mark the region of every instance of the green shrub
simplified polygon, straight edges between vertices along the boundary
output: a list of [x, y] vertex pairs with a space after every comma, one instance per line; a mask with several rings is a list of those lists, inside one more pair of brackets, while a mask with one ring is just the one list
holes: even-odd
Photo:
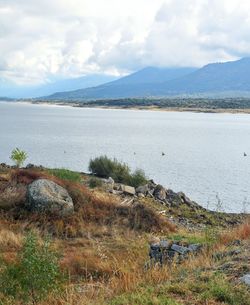
[[69, 181], [74, 182], [80, 182], [81, 180], [81, 175], [79, 173], [65, 169], [61, 168], [63, 169], [49, 169], [48, 172], [52, 175], [60, 179]]
[[20, 148], [16, 148], [12, 151], [10, 159], [15, 162], [15, 163], [18, 168], [21, 167], [27, 158], [28, 157], [26, 152], [19, 149]]
[[92, 177], [89, 181], [89, 187], [92, 188], [101, 187], [102, 185], [102, 181], [99, 179], [95, 177]]
[[140, 169], [136, 169], [138, 170], [134, 170], [136, 171], [130, 175], [130, 182], [129, 184], [135, 187], [142, 186], [140, 185], [145, 185], [147, 183], [147, 179], [144, 171]]
[[18, 254], [17, 261], [11, 264], [6, 264], [2, 260], [0, 270], [1, 270], [0, 277], [0, 292], [5, 296], [22, 302], [22, 304], [36, 304], [47, 297], [49, 293], [59, 289], [62, 277], [59, 267], [58, 256], [55, 252], [50, 249], [50, 245], [48, 241], [44, 241], [40, 246], [34, 233], [29, 233], [26, 237], [23, 247]]
[[107, 178], [112, 177], [116, 182], [121, 183], [127, 183], [129, 180], [130, 174], [130, 170], [128, 166], [124, 163], [119, 162], [118, 160], [114, 158], [113, 160], [108, 158], [107, 156], [103, 156], [92, 159], [91, 158], [89, 165], [89, 170], [94, 174], [100, 177]]
[[115, 182], [119, 183], [128, 184], [132, 186], [137, 187], [146, 183], [147, 181], [145, 174], [142, 170], [138, 169], [133, 173], [131, 173], [131, 171], [128, 165], [124, 163], [119, 162], [117, 159], [111, 159], [106, 156], [101, 156], [94, 159], [91, 159], [89, 165], [89, 169], [91, 173], [100, 177], [107, 178], [111, 177], [113, 178]]

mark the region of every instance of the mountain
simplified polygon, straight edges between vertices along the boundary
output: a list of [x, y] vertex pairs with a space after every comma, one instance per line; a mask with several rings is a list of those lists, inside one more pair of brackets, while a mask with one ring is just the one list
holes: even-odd
[[51, 80], [47, 83], [41, 85], [31, 86], [23, 86], [15, 84], [11, 82], [7, 82], [0, 79], [0, 96], [5, 96], [13, 98], [31, 98], [53, 94], [55, 92], [62, 91], [66, 91], [64, 92], [85, 88], [90, 87], [97, 86], [104, 83], [112, 81], [118, 78], [114, 76], [102, 74], [93, 74], [77, 78], [63, 79], [59, 79]]
[[244, 58], [239, 60], [230, 62], [209, 64], [199, 69], [189, 68], [166, 69], [152, 68], [147, 68], [134, 73], [130, 75], [106, 84], [81, 90], [72, 91], [67, 93], [63, 92], [51, 95], [48, 99], [107, 99], [135, 97], [149, 97], [186, 96], [206, 96], [219, 97], [230, 96], [235, 97], [250, 96], [250, 58]]
[[198, 70], [190, 74], [174, 80], [165, 83], [151, 93], [167, 95], [192, 94], [196, 94], [203, 93], [213, 94], [218, 93], [218, 94], [230, 92], [235, 94], [245, 92], [250, 92], [250, 58], [244, 58], [239, 60], [230, 62], [209, 64]]
[[148, 67], [114, 81], [98, 86], [85, 89], [82, 89], [69, 92], [58, 92], [46, 98], [49, 99], [82, 99], [115, 98], [142, 96], [150, 95], [151, 91], [160, 84], [183, 76], [193, 72], [197, 68], [164, 68]]

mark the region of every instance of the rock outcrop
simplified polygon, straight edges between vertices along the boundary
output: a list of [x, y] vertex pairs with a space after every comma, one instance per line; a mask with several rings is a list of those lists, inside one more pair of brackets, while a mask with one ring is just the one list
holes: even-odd
[[161, 185], [159, 184], [155, 184], [153, 180], [150, 180], [146, 185], [140, 186], [136, 188], [136, 195], [139, 197], [150, 197], [160, 202], [164, 205], [172, 207], [178, 207], [183, 204], [185, 204], [191, 207], [191, 208], [195, 208], [197, 207], [201, 208], [199, 205], [190, 199], [183, 193], [182, 192], [176, 193], [173, 190], [165, 188]]
[[199, 253], [203, 246], [200, 244], [196, 244], [182, 245], [178, 242], [174, 242], [165, 240], [162, 240], [151, 243], [150, 242], [149, 255], [150, 261], [147, 265], [152, 266], [157, 263], [161, 264], [160, 265], [168, 263], [171, 263], [176, 258], [176, 262], [180, 262], [187, 258], [190, 253], [194, 255]]
[[27, 192], [27, 206], [30, 210], [40, 212], [44, 212], [61, 216], [67, 216], [73, 213], [74, 207], [72, 199], [69, 195], [66, 189], [65, 189], [54, 182], [46, 179], [39, 179], [29, 184]]

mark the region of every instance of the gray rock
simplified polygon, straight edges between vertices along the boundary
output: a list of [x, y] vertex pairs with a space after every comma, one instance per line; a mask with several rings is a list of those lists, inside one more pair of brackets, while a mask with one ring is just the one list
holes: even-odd
[[201, 244], [192, 244], [188, 246], [189, 251], [194, 252], [201, 250], [202, 246]]
[[147, 184], [146, 185], [140, 186], [136, 188], [136, 193], [139, 194], [143, 194], [145, 196], [148, 194], [149, 190], [149, 188]]
[[170, 245], [168, 241], [166, 240], [161, 240], [160, 242], [160, 246], [161, 248], [165, 248], [165, 249], [169, 248], [169, 244]]
[[184, 255], [188, 253], [189, 251], [190, 250], [186, 247], [181, 246], [174, 244], [171, 246], [171, 250], [172, 250], [182, 255]]
[[170, 204], [172, 206], [176, 206], [176, 207], [180, 206], [183, 202], [183, 201], [177, 193], [176, 193], [170, 189], [169, 188], [166, 192], [166, 199]]
[[66, 189], [65, 189], [54, 182], [46, 179], [39, 179], [29, 184], [27, 192], [27, 199], [28, 201], [27, 206], [30, 210], [40, 212], [45, 212], [62, 216], [66, 216], [72, 214], [74, 210], [74, 207], [72, 199], [69, 195]]
[[250, 274], [248, 274], [244, 275], [244, 276], [240, 278], [241, 282], [242, 282], [250, 286]]
[[155, 187], [154, 192], [153, 194], [155, 198], [159, 200], [164, 201], [166, 200], [166, 192], [165, 188], [161, 185], [160, 186], [159, 184]]
[[123, 192], [125, 194], [134, 196], [135, 194], [135, 188], [127, 185], [121, 185], [121, 189]]

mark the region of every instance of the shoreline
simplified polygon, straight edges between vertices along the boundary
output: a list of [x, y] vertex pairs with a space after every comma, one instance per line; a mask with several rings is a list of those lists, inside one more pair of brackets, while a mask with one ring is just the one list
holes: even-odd
[[198, 113], [221, 114], [250, 114], [250, 108], [219, 108], [189, 107], [168, 107], [146, 106], [137, 106], [139, 105], [133, 106], [109, 106], [105, 105], [103, 106], [99, 105], [83, 104], [75, 102], [59, 102], [37, 101], [32, 101], [26, 100], [22, 101], [18, 100], [11, 101], [0, 101], [0, 103], [12, 103], [37, 105], [62, 107], [62, 106], [66, 107], [81, 108], [91, 109], [112, 110], [126, 110], [143, 111], [166, 112], [183, 112]]
[[205, 108], [193, 107], [195, 108], [187, 107], [167, 107], [145, 106], [133, 106], [135, 107], [130, 106], [126, 107], [122, 106], [121, 107], [117, 106], [110, 106], [92, 105], [88, 104], [86, 105], [74, 102], [47, 102], [43, 101], [39, 102], [29, 101], [16, 101], [19, 103], [24, 103], [36, 105], [57, 106], [66, 106], [78, 108], [94, 109], [111, 110], [131, 110], [148, 111], [171, 112], [183, 112], [202, 113], [219, 114], [217, 113], [234, 114], [250, 114], [250, 108], [237, 108], [239, 109], [231, 108]]

